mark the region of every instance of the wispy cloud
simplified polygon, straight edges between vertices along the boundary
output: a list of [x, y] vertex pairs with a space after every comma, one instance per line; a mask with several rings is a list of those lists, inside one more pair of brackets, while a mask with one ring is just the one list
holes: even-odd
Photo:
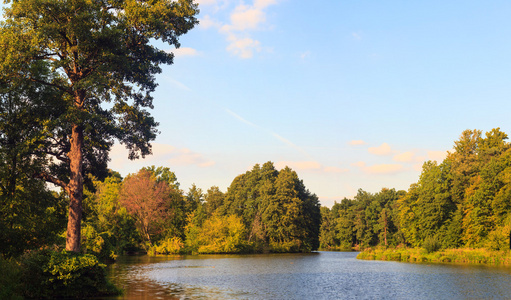
[[383, 143], [383, 144], [377, 147], [369, 147], [368, 149], [369, 153], [376, 155], [382, 156], [391, 155], [393, 152], [389, 144], [385, 143]]
[[395, 174], [400, 172], [404, 170], [404, 169], [403, 165], [397, 164], [379, 164], [370, 166], [364, 168], [364, 171], [370, 174]]
[[276, 167], [280, 169], [281, 169], [287, 166], [295, 170], [319, 170], [323, 167], [316, 161], [282, 161], [275, 163]]
[[413, 162], [415, 158], [415, 152], [411, 151], [407, 151], [407, 152], [400, 153], [395, 155], [393, 158], [394, 161], [401, 162]]
[[428, 159], [430, 160], [434, 160], [438, 162], [441, 162], [447, 157], [448, 151], [428, 151], [427, 154]]
[[164, 75], [163, 76], [164, 80], [165, 80], [174, 86], [180, 89], [187, 91], [191, 91], [193, 90], [184, 84], [168, 76]]
[[227, 51], [241, 58], [245, 59], [252, 58], [255, 52], [260, 52], [261, 50], [260, 42], [256, 40], [249, 38], [240, 38], [235, 35], [229, 35], [228, 40], [231, 42], [226, 48]]
[[346, 169], [333, 166], [324, 166], [316, 161], [280, 161], [275, 163], [276, 167], [281, 169], [287, 166], [297, 171], [310, 171], [326, 173], [345, 173], [350, 171]]
[[362, 36], [360, 32], [352, 32], [352, 34], [351, 34], [353, 38], [357, 40], [361, 40], [362, 38]]
[[362, 140], [353, 140], [349, 142], [349, 145], [357, 146], [359, 145], [363, 145], [368, 144], [364, 141]]
[[215, 165], [214, 161], [208, 159], [201, 154], [193, 151], [187, 148], [178, 148], [174, 146], [165, 144], [153, 143], [152, 146], [152, 155], [147, 156], [143, 159], [132, 161], [128, 160], [128, 152], [123, 145], [117, 144], [114, 145], [110, 153], [111, 160], [109, 164], [109, 167], [115, 170], [130, 172], [135, 172], [142, 167], [151, 165], [172, 167], [178, 165], [194, 165], [203, 168]]
[[311, 56], [311, 52], [310, 51], [306, 51], [300, 54], [300, 59], [303, 60], [304, 60], [310, 57]]
[[199, 52], [195, 49], [188, 47], [183, 47], [179, 48], [175, 48], [168, 51], [173, 53], [175, 57], [194, 56], [200, 55], [199, 54]]
[[364, 172], [368, 174], [385, 175], [395, 174], [400, 172], [405, 171], [405, 169], [403, 165], [399, 164], [376, 164], [368, 166], [367, 166], [365, 162], [361, 161], [360, 161], [353, 164], [352, 165], [359, 168]]
[[263, 128], [249, 121], [243, 117], [229, 109], [225, 108], [224, 110], [230, 115], [241, 122], [252, 127], [265, 132], [269, 135], [273, 137], [292, 148], [308, 157], [310, 157], [310, 156], [307, 151], [297, 145], [288, 139], [287, 139], [276, 133], [271, 130]]
[[225, 107], [225, 111], [236, 119], [252, 127], [258, 128], [258, 126], [242, 117], [234, 112], [226, 108]]

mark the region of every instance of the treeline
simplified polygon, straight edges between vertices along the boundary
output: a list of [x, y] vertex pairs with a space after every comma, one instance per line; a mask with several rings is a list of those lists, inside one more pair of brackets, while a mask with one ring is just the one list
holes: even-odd
[[[102, 180], [89, 176], [85, 190], [82, 231], [82, 251], [108, 260], [119, 254], [147, 252], [151, 254], [204, 253], [302, 252], [314, 251], [319, 247], [319, 234], [321, 218], [318, 198], [307, 190], [297, 173], [287, 167], [278, 171], [270, 161], [261, 166], [256, 165], [249, 171], [236, 177], [225, 193], [215, 186], [205, 192], [193, 185], [186, 193], [181, 189], [175, 174], [166, 167], [147, 167], [124, 178], [112, 171]], [[7, 177], [0, 177], [0, 212], [3, 216], [0, 220], [0, 253], [7, 256], [18, 256], [27, 250], [48, 247], [63, 248], [66, 220], [66, 195], [50, 191], [41, 181], [28, 177], [18, 177], [12, 191], [3, 188]]]
[[197, 253], [298, 252], [308, 252], [317, 249], [319, 245], [320, 209], [318, 198], [307, 190], [295, 172], [286, 167], [278, 172], [270, 161], [261, 166], [256, 164], [252, 170], [235, 178], [225, 194], [217, 187], [212, 187], [205, 192], [193, 185], [186, 193], [182, 191], [175, 175], [169, 168], [159, 167], [142, 168], [137, 174], [131, 174], [123, 179], [117, 173], [113, 173], [103, 181], [94, 181], [95, 192], [86, 192], [82, 246], [85, 251], [104, 258], [113, 256], [118, 253], [144, 251], [154, 254]]
[[488, 132], [483, 136], [481, 130], [465, 130], [454, 144], [454, 148], [441, 163], [430, 161], [425, 162], [418, 182], [411, 185], [407, 192], [384, 188], [380, 193], [372, 194], [360, 190], [353, 200], [345, 199], [329, 209], [322, 206], [321, 247], [327, 249], [361, 249], [375, 245], [424, 247], [431, 249], [468, 247], [495, 250], [509, 249], [509, 243], [511, 227], [511, 147], [507, 141], [508, 135], [496, 128]]

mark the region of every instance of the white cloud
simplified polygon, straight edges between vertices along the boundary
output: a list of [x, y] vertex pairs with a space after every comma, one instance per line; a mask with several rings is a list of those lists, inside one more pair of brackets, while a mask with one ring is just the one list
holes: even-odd
[[261, 50], [260, 42], [256, 40], [249, 38], [239, 38], [233, 35], [231, 35], [228, 40], [232, 42], [226, 47], [227, 51], [241, 58], [246, 59], [253, 57], [254, 52], [260, 52]]
[[377, 147], [369, 147], [368, 151], [372, 154], [382, 156], [388, 155], [392, 154], [393, 150], [392, 152], [390, 145], [386, 143], [383, 143], [383, 144]]
[[377, 164], [379, 165], [374, 165], [363, 168], [365, 172], [371, 174], [395, 174], [400, 172], [404, 169], [402, 165], [398, 164]]
[[349, 145], [355, 145], [353, 146], [360, 145], [365, 145], [366, 143], [365, 141], [361, 140], [353, 140], [349, 142]]
[[351, 34], [353, 38], [357, 40], [361, 40], [362, 38], [361, 34], [356, 32], [354, 32]]
[[394, 161], [403, 162], [413, 162], [415, 157], [415, 153], [411, 151], [407, 151], [409, 152], [405, 152], [398, 154], [396, 154], [393, 158]]
[[359, 162], [352, 163], [351, 165], [356, 167], [363, 168], [366, 166], [366, 163], [362, 161], [357, 161]]
[[311, 171], [327, 173], [344, 173], [349, 172], [349, 170], [333, 166], [324, 166], [316, 161], [281, 161], [274, 164], [279, 170], [287, 166], [294, 170], [299, 171]]
[[[200, 20], [202, 29], [213, 28], [217, 28], [219, 32], [225, 35], [226, 39], [229, 43], [226, 50], [234, 55], [244, 59], [252, 58], [256, 52], [261, 52], [262, 49], [260, 41], [251, 37], [250, 32], [258, 30], [265, 29], [267, 21], [266, 16], [266, 9], [270, 6], [276, 4], [277, 0], [255, 0], [251, 6], [242, 2], [234, 7], [230, 13], [228, 22], [224, 23], [213, 19], [209, 14]], [[205, 3], [212, 4], [216, 4], [219, 2], [209, 1], [205, 1]]]
[[290, 168], [298, 171], [299, 170], [319, 170], [323, 167], [318, 162], [314, 161], [280, 161], [275, 164], [278, 169], [282, 169], [286, 166], [290, 167]]
[[405, 170], [405, 168], [400, 164], [374, 164], [376, 165], [367, 166], [365, 162], [361, 161], [354, 163], [351, 165], [359, 168], [364, 172], [368, 174], [385, 175], [391, 174], [395, 174]]
[[171, 145], [152, 143], [152, 154], [140, 159], [132, 161], [128, 160], [128, 152], [123, 145], [117, 144], [114, 145], [110, 153], [111, 160], [109, 164], [109, 168], [124, 173], [132, 173], [145, 166], [149, 166], [151, 165], [172, 167], [174, 165], [194, 165], [202, 168], [212, 166], [216, 163], [206, 158], [201, 154], [194, 152], [187, 148], [178, 148]]
[[263, 9], [271, 5], [273, 5], [277, 3], [277, 1], [275, 0], [255, 0], [254, 3], [254, 7], [261, 9]]
[[349, 169], [334, 167], [324, 167], [323, 170], [324, 172], [329, 173], [344, 173], [349, 172]]
[[428, 151], [427, 154], [429, 160], [434, 160], [440, 163], [441, 162], [447, 157], [448, 151]]
[[199, 20], [199, 24], [200, 28], [204, 29], [215, 28], [220, 29], [222, 25], [222, 23], [216, 20], [210, 19], [212, 18], [208, 15], [205, 15], [204, 18], [200, 19]]
[[235, 9], [230, 15], [230, 19], [231, 23], [224, 25], [221, 29], [222, 33], [223, 32], [229, 33], [233, 31], [240, 31], [253, 30], [258, 29], [260, 25], [266, 21], [266, 15], [262, 9], [245, 5], [238, 5]]
[[214, 0], [196, 0], [196, 2], [200, 5], [198, 6], [203, 5], [213, 5], [218, 3], [220, 1]]
[[170, 52], [174, 53], [175, 57], [192, 56], [196, 56], [199, 54], [197, 50], [192, 48], [186, 47], [181, 47], [183, 48], [179, 48], [170, 50]]

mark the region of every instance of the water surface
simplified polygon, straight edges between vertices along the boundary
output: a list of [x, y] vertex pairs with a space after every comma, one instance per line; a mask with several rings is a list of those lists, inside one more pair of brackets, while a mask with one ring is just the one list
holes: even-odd
[[126, 289], [125, 295], [116, 299], [311, 299], [511, 299], [511, 270], [508, 268], [467, 265], [425, 264], [357, 260], [355, 252], [319, 252], [308, 254], [224, 255], [137, 257], [122, 257], [109, 269], [114, 282]]

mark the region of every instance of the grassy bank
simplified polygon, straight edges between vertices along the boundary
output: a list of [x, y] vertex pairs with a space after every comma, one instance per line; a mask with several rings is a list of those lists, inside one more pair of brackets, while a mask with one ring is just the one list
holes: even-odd
[[496, 265], [511, 266], [511, 253], [509, 250], [503, 251], [492, 251], [485, 249], [472, 249], [468, 248], [458, 249], [446, 249], [430, 253], [422, 248], [369, 248], [358, 254], [357, 258], [365, 260], [384, 260], [389, 261], [412, 262], [450, 263], [458, 263], [481, 264]]

